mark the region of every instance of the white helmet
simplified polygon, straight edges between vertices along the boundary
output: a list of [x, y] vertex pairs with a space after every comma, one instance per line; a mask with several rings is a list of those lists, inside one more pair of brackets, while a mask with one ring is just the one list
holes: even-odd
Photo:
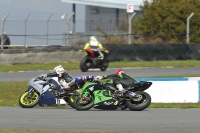
[[64, 68], [60, 65], [58, 67], [57, 65], [54, 69], [54, 72], [58, 74], [60, 74], [64, 72]]
[[92, 41], [97, 41], [96, 37], [95, 36], [91, 36], [90, 39]]

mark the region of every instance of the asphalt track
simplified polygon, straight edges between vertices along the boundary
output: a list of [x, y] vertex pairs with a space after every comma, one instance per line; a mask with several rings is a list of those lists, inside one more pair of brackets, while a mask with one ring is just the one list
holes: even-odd
[[73, 109], [60, 108], [52, 107], [38, 107], [30, 109], [24, 109], [20, 107], [0, 107], [0, 129], [31, 130], [57, 130], [78, 132], [83, 131], [87, 132], [90, 131], [97, 131], [120, 132], [130, 132], [159, 133], [200, 133], [200, 120], [199, 116], [200, 110], [198, 109], [151, 109], [149, 108], [143, 111], [131, 111], [127, 110], [123, 111], [119, 110], [111, 111], [94, 110], [84, 111], [77, 111]]
[[[200, 67], [181, 68], [172, 68], [168, 67], [170, 68], [131, 68], [127, 69], [127, 68], [122, 69], [131, 76], [136, 77], [142, 77], [159, 76], [168, 76], [173, 75], [192, 74], [200, 74]], [[27, 81], [31, 79], [33, 77], [35, 77], [43, 73], [47, 73], [52, 71], [26, 71], [24, 72], [8, 72], [10, 73], [4, 72], [0, 72], [0, 81]], [[81, 72], [80, 70], [68, 71], [72, 76], [73, 77], [88, 75], [95, 75], [93, 76], [101, 75], [105, 75], [114, 73], [117, 69], [118, 68], [114, 68], [110, 69], [106, 70], [108, 71], [103, 72], [99, 70], [90, 70], [87, 72]]]
[[[160, 133], [200, 133], [200, 120], [199, 116], [200, 112], [200, 109], [153, 109], [147, 108], [146, 110], [137, 112], [138, 111], [131, 111], [127, 110], [123, 111], [119, 110], [113, 111], [109, 111], [97, 110], [93, 109], [88, 111], [77, 111], [73, 109], [60, 108], [54, 107], [37, 107], [30, 109], [24, 109], [20, 107], [0, 107], [0, 129], [18, 129], [25, 130], [23, 129], [38, 130], [58, 130], [79, 132], [80, 131], [98, 131], [121, 132], [129, 132]], [[200, 74], [200, 67], [193, 68], [144, 68], [124, 69], [126, 73], [132, 76], [154, 76], [171, 75], [194, 74]], [[29, 71], [27, 72], [12, 72], [6, 73], [0, 72], [0, 81], [27, 81], [31, 78], [36, 76], [42, 73], [46, 73], [50, 71]], [[85, 73], [78, 71], [68, 71], [73, 77], [85, 75], [106, 75], [114, 72], [117, 69], [108, 69], [105, 73], [97, 70], [91, 70]]]

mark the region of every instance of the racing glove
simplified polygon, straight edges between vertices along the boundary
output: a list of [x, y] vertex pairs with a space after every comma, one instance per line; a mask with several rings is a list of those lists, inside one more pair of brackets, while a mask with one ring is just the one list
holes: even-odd
[[66, 80], [60, 80], [60, 84], [63, 86], [63, 89], [70, 89], [70, 88], [69, 84], [64, 81]]
[[109, 53], [109, 51], [108, 50], [104, 50], [105, 53]]

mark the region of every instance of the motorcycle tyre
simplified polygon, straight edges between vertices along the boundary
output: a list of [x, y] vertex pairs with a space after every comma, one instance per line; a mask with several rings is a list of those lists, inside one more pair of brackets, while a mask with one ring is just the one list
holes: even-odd
[[135, 111], [141, 111], [147, 108], [151, 103], [151, 97], [148, 93], [141, 91], [139, 91], [135, 93], [137, 93], [142, 94], [146, 96], [146, 100], [148, 100], [144, 102], [146, 103], [139, 104], [133, 105], [135, 104], [131, 104], [130, 100], [127, 100], [126, 103], [127, 106], [130, 110]]
[[88, 69], [85, 65], [86, 62], [88, 58], [86, 57], [82, 58], [80, 65], [80, 68], [82, 72], [87, 72], [88, 70]]
[[[108, 59], [104, 59], [106, 60], [103, 62], [103, 66], [99, 69], [102, 71], [106, 71], [106, 69], [107, 69], [109, 64], [109, 60]], [[105, 65], [104, 67], [104, 63], [107, 63], [106, 67]]]
[[[94, 105], [94, 96], [93, 99], [90, 103], [85, 106], [80, 106], [74, 103], [73, 102], [73, 106], [76, 110], [83, 111], [91, 109]], [[79, 98], [81, 97], [76, 97]]]
[[65, 99], [65, 100], [71, 108], [74, 108], [74, 101], [72, 101], [73, 96], [72, 98], [72, 96]]
[[38, 103], [40, 98], [40, 96], [36, 91], [35, 94], [37, 94], [37, 98], [34, 103], [26, 105], [21, 102], [21, 100], [22, 96], [23, 96], [27, 93], [29, 92], [27, 91], [26, 91], [20, 96], [19, 101], [19, 105], [23, 108], [31, 108], [35, 107]]
[[[65, 100], [69, 105], [70, 107], [74, 108], [74, 103], [75, 105], [74, 100], [77, 96], [73, 96], [73, 95], [69, 97], [64, 98], [66, 99]], [[81, 93], [81, 89], [77, 89], [76, 92]]]

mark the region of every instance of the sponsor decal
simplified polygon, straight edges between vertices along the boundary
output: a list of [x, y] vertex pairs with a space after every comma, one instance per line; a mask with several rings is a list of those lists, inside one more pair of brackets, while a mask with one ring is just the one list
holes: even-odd
[[118, 103], [118, 101], [115, 101], [114, 105], [117, 105]]
[[113, 104], [113, 102], [104, 102], [105, 105], [109, 105]]
[[91, 91], [93, 91], [94, 90], [94, 86], [93, 86], [88, 89]]

